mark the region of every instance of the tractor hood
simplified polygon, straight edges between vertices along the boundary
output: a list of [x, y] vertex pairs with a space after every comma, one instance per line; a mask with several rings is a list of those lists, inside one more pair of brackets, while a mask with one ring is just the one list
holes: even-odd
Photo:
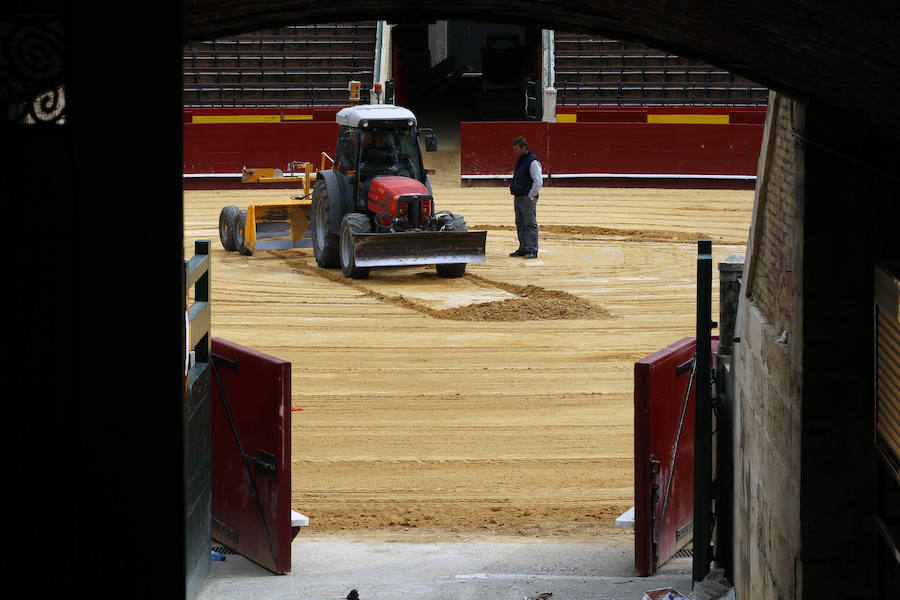
[[415, 179], [399, 176], [384, 176], [373, 179], [369, 186], [369, 200], [374, 202], [380, 206], [387, 206], [398, 197], [402, 195], [424, 195], [431, 196], [428, 190], [424, 184]]
[[425, 185], [415, 179], [399, 176], [384, 176], [371, 180], [368, 193], [368, 209], [377, 215], [376, 220], [382, 226], [390, 227], [395, 218], [403, 219], [407, 226], [418, 228], [433, 212], [433, 199]]

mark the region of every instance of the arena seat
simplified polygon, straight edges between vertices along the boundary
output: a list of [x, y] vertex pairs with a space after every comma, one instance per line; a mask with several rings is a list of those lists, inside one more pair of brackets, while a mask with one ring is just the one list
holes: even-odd
[[572, 33], [556, 32], [554, 44], [555, 87], [557, 91], [557, 104], [561, 106], [653, 105], [766, 106], [769, 91], [762, 86], [714, 66], [634, 43]]
[[373, 58], [376, 35], [376, 22], [297, 26], [288, 26], [270, 30], [185, 45], [183, 56], [184, 107], [285, 106], [331, 106], [345, 102], [350, 79], [360, 81], [362, 95], [367, 95], [373, 80]]

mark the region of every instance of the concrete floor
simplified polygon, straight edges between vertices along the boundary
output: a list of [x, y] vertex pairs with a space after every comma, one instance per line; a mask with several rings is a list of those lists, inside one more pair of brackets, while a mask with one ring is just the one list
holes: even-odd
[[553, 592], [552, 600], [641, 600], [644, 591], [672, 587], [686, 596], [691, 593], [691, 558], [674, 558], [652, 577], [636, 576], [633, 567], [633, 536], [625, 535], [594, 541], [564, 541], [503, 537], [447, 541], [405, 541], [403, 537], [349, 534], [307, 536], [302, 533], [292, 542], [292, 573], [277, 576], [239, 555], [227, 555], [225, 562], [215, 561], [197, 599], [342, 600], [353, 589], [358, 589], [360, 600], [425, 598], [432, 600], [500, 599], [519, 600], [545, 592]]

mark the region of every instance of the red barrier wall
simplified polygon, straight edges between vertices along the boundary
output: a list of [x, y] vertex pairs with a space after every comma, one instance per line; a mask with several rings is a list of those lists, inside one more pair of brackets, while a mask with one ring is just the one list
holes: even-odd
[[511, 140], [517, 135], [525, 135], [541, 161], [544, 172], [557, 185], [595, 185], [610, 182], [620, 185], [625, 181], [665, 181], [670, 185], [675, 180], [698, 186], [703, 180], [730, 187], [753, 186], [761, 146], [766, 109], [754, 107], [567, 107], [558, 107], [558, 123], [517, 122], [461, 123], [461, 178], [471, 185], [483, 179], [497, 184], [511, 174], [513, 159], [510, 148]]
[[603, 123], [555, 123], [550, 125], [550, 145], [554, 176], [573, 174], [662, 174], [685, 175], [756, 175], [763, 125], [735, 124], [720, 125], [700, 124]]
[[[241, 187], [240, 174], [243, 167], [273, 167], [287, 170], [290, 161], [311, 162], [317, 169], [321, 162], [321, 151], [333, 155], [337, 133], [335, 115], [342, 107], [290, 108], [192, 108], [183, 110], [183, 158], [184, 188], [189, 189]], [[266, 184], [272, 187], [281, 184]]]
[[541, 162], [544, 174], [550, 173], [551, 163], [549, 131], [549, 123], [539, 122], [461, 122], [460, 127], [460, 156], [461, 174], [474, 176], [483, 175], [511, 175], [516, 158], [512, 151], [512, 141], [520, 135], [528, 140], [529, 146]]
[[[501, 183], [510, 176], [515, 159], [510, 142], [519, 135], [525, 136], [544, 167], [545, 182], [560, 185], [595, 185], [610, 181], [682, 179], [692, 184], [699, 179], [740, 181], [752, 185], [761, 145], [766, 109], [751, 107], [558, 107], [558, 116], [571, 122], [464, 122], [460, 124], [460, 161], [462, 181], [472, 183], [483, 180]], [[188, 109], [184, 111], [184, 159], [185, 187], [226, 187], [240, 185], [238, 175], [243, 167], [276, 167], [285, 169], [290, 161], [308, 161], [318, 166], [321, 152], [333, 153], [337, 130], [333, 117], [340, 107], [316, 108], [274, 108]], [[646, 122], [681, 115], [687, 120], [710, 116], [728, 121], [724, 124]], [[234, 174], [231, 180], [197, 177], [202, 174]]]
[[338, 127], [333, 120], [331, 122], [319, 121], [289, 121], [277, 123], [184, 123], [183, 173], [233, 173], [240, 174], [242, 167], [274, 167], [285, 169], [291, 161], [307, 161], [318, 167], [320, 163], [320, 153], [324, 151], [330, 155], [334, 152]]

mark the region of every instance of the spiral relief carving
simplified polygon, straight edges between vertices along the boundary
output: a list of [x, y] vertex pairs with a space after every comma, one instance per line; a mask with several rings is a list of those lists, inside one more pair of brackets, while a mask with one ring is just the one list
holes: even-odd
[[67, 66], [67, 30], [62, 20], [30, 20], [12, 21], [0, 19], [0, 107], [9, 122], [30, 123], [63, 123], [65, 114], [64, 80]]

